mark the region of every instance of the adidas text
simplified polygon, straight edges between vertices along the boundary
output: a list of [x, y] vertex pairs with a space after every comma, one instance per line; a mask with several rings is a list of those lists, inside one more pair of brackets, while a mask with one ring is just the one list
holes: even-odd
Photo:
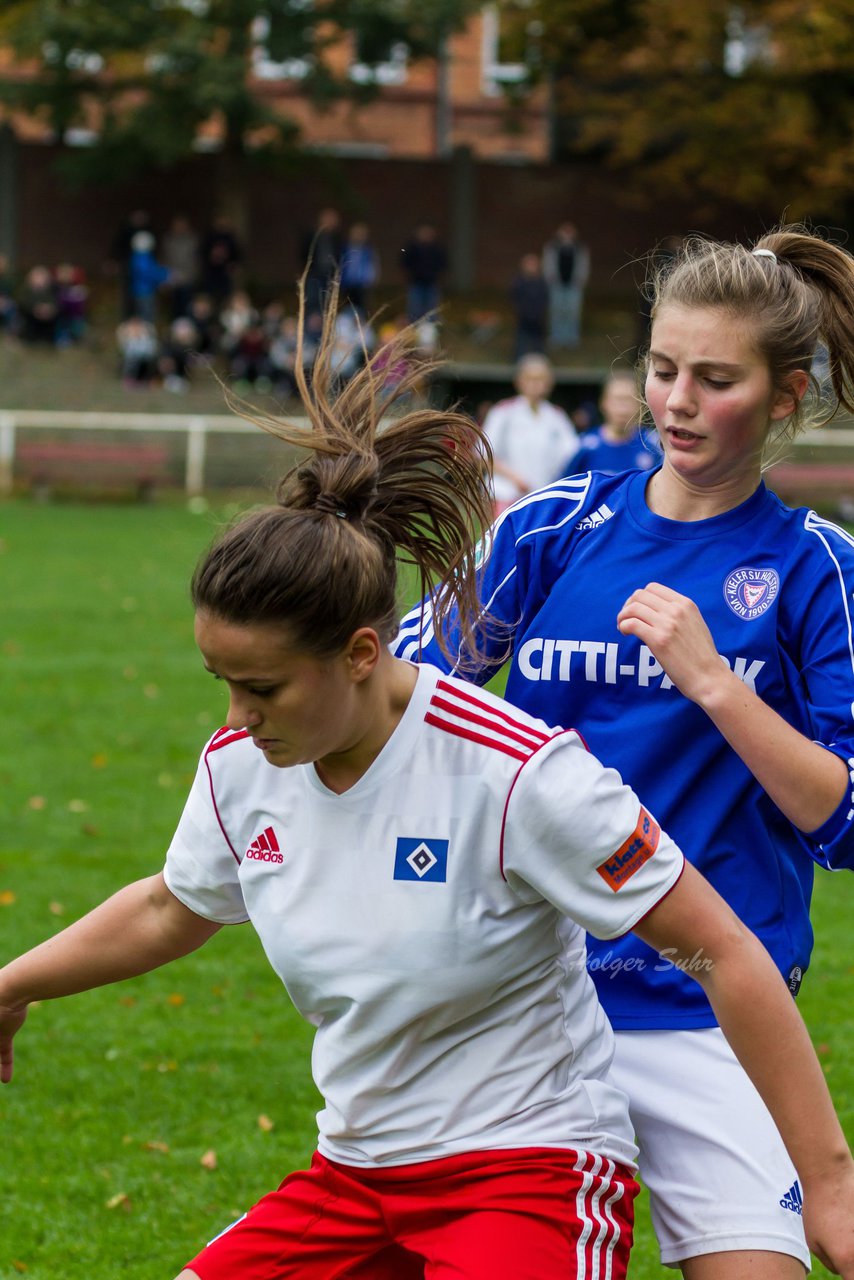
[[268, 850], [261, 850], [253, 847], [248, 850], [245, 856], [248, 859], [274, 863], [283, 863], [283, 857], [281, 853], [275, 853]]

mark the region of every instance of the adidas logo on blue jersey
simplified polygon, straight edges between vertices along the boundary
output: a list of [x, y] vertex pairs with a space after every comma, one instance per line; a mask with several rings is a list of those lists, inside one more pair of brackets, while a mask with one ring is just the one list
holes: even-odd
[[578, 523], [574, 526], [576, 530], [581, 531], [592, 529], [601, 525], [613, 516], [614, 512], [609, 508], [607, 504], [602, 504], [596, 511], [585, 517]]
[[798, 1180], [795, 1180], [791, 1187], [781, 1199], [779, 1202], [782, 1207], [802, 1216], [803, 1201], [801, 1191]]

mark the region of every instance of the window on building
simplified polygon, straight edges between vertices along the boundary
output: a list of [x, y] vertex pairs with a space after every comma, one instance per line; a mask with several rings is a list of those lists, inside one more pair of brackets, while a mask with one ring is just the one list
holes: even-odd
[[[252, 71], [255, 77], [265, 80], [301, 79], [307, 75], [312, 67], [308, 56], [296, 56], [278, 60], [273, 58], [267, 44], [270, 34], [270, 21], [267, 15], [260, 13], [252, 20], [251, 31], [253, 43], [251, 55]], [[290, 9], [297, 13], [313, 8], [314, 0], [290, 0]]]
[[350, 78], [358, 83], [387, 85], [403, 83], [407, 78], [409, 50], [405, 42], [391, 38], [378, 40], [370, 34], [357, 32], [354, 37], [354, 59], [349, 70]]
[[529, 79], [528, 59], [542, 30], [542, 25], [528, 16], [532, 0], [515, 0], [515, 3], [504, 3], [499, 11], [498, 5], [487, 5], [482, 12], [482, 91], [489, 96], [496, 96], [510, 86], [521, 86]]

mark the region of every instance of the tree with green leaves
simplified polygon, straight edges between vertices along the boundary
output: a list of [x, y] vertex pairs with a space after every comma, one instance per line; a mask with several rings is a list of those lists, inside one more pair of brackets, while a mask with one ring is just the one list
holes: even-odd
[[[377, 91], [370, 67], [385, 60], [390, 46], [404, 47], [409, 58], [436, 56], [447, 33], [462, 24], [475, 5], [467, 0], [327, 0], [321, 5], [308, 0], [122, 0], [5, 0], [0, 19], [0, 44], [13, 48], [15, 64], [0, 70], [0, 100], [41, 118], [60, 140], [75, 128], [89, 130], [94, 145], [63, 156], [64, 173], [80, 180], [108, 181], [126, 178], [152, 168], [170, 168], [192, 152], [204, 126], [217, 125], [221, 198], [236, 198], [245, 162], [291, 163], [299, 153], [298, 130], [263, 78], [277, 69], [298, 78], [303, 92], [320, 109], [343, 97], [365, 102]], [[357, 37], [360, 65], [369, 71], [358, 79], [334, 70], [329, 54], [337, 43]]]
[[642, 174], [650, 203], [664, 203], [669, 192], [707, 200], [733, 199], [766, 208], [772, 216], [846, 218], [854, 211], [854, 96], [851, 92], [854, 57], [852, 0], [702, 0], [537, 0], [532, 4], [503, 0], [506, 29], [535, 75], [550, 75], [554, 84], [559, 149], [562, 155], [599, 155], [618, 170]]

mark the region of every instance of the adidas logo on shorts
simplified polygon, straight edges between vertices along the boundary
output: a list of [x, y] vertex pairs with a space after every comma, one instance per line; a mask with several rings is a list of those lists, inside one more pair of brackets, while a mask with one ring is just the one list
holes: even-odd
[[802, 1209], [803, 1203], [801, 1190], [797, 1179], [779, 1202], [782, 1207], [802, 1216]]

